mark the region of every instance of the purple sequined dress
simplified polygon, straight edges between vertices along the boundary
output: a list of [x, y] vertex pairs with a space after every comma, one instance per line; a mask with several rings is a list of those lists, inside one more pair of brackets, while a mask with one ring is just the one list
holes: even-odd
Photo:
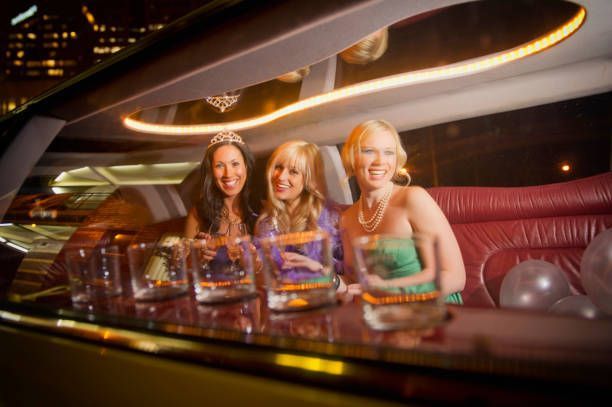
[[[343, 274], [343, 248], [340, 235], [339, 226], [340, 215], [342, 210], [340, 205], [333, 203], [327, 203], [322, 210], [317, 223], [320, 229], [328, 232], [331, 241], [332, 251], [332, 256], [334, 269], [337, 274]], [[262, 238], [271, 236], [279, 233], [271, 217], [267, 217], [258, 222], [257, 233], [257, 238]], [[311, 273], [307, 270], [294, 269], [287, 272], [287, 278], [294, 281], [299, 281], [307, 279]], [[298, 252], [308, 257], [316, 259], [316, 255], [308, 252], [317, 252], [314, 247], [310, 251], [308, 245], [304, 245]]]

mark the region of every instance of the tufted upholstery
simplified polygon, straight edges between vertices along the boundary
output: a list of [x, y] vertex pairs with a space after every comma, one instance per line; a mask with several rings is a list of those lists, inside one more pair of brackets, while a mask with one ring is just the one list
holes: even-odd
[[438, 203], [449, 219], [460, 245], [467, 272], [466, 286], [462, 294], [467, 306], [494, 307], [499, 306], [499, 294], [502, 281], [506, 273], [515, 265], [527, 259], [541, 259], [556, 264], [565, 272], [574, 293], [584, 293], [580, 280], [580, 262], [583, 251], [591, 240], [600, 232], [612, 226], [612, 171], [595, 176], [567, 182], [540, 186], [505, 188], [479, 187], [442, 187], [430, 188], [429, 192]]

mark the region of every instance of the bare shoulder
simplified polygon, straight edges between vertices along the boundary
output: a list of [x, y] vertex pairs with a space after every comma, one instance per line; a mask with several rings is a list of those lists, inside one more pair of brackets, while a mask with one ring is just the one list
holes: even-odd
[[407, 206], [419, 205], [427, 202], [431, 202], [432, 199], [428, 192], [422, 187], [418, 186], [403, 186], [398, 188], [398, 192], [399, 197], [403, 200], [403, 203]]
[[195, 205], [190, 208], [190, 209], [187, 216], [192, 218], [198, 221], [199, 221], [199, 217], [197, 209]]

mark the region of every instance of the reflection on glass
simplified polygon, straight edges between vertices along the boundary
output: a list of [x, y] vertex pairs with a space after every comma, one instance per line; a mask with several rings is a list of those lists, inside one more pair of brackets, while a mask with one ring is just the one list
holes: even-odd
[[261, 299], [257, 297], [250, 300], [226, 304], [207, 305], [201, 304], [197, 306], [197, 318], [198, 324], [204, 327], [235, 330], [249, 334], [260, 332], [261, 326]]

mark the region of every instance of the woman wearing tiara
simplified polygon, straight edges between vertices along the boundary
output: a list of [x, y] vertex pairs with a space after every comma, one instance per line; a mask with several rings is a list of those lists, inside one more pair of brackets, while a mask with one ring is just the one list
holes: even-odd
[[232, 131], [222, 131], [213, 137], [208, 146], [201, 165], [201, 179], [197, 200], [187, 216], [184, 234], [187, 238], [201, 237], [213, 235], [240, 235], [252, 232], [257, 217], [249, 205], [249, 190], [254, 164], [254, 160], [252, 154], [240, 136]]
[[[341, 209], [338, 205], [326, 200], [325, 195], [327, 189], [324, 177], [324, 167], [321, 153], [316, 145], [305, 141], [296, 140], [284, 143], [275, 150], [270, 157], [266, 166], [267, 200], [256, 226], [256, 235], [261, 237], [273, 235], [312, 230], [325, 230], [330, 235], [334, 265], [336, 276], [342, 273], [343, 250], [338, 227]], [[313, 269], [321, 266], [306, 256], [287, 252], [282, 260], [284, 269]], [[335, 282], [337, 290], [342, 291], [346, 288], [340, 277], [335, 277]]]
[[[466, 274], [459, 247], [449, 223], [440, 208], [427, 192], [421, 187], [395, 185], [393, 181], [398, 177], [398, 173], [405, 163], [407, 156], [397, 132], [391, 124], [382, 120], [371, 120], [360, 124], [351, 132], [342, 149], [342, 160], [348, 176], [354, 175], [361, 191], [360, 199], [342, 214], [341, 222], [345, 251], [345, 265], [348, 270], [353, 266], [350, 244], [356, 237], [375, 234], [409, 235], [413, 232], [422, 232], [436, 237], [439, 246], [442, 293], [446, 296], [446, 302], [462, 304], [460, 292], [464, 289]], [[399, 286], [408, 279], [416, 285], [428, 277], [417, 274], [421, 269], [415, 249], [410, 254], [406, 250], [394, 254], [403, 258], [395, 261], [412, 267], [404, 267], [384, 283], [392, 288], [396, 282]], [[359, 285], [353, 285], [350, 291], [357, 294], [360, 290]]]

